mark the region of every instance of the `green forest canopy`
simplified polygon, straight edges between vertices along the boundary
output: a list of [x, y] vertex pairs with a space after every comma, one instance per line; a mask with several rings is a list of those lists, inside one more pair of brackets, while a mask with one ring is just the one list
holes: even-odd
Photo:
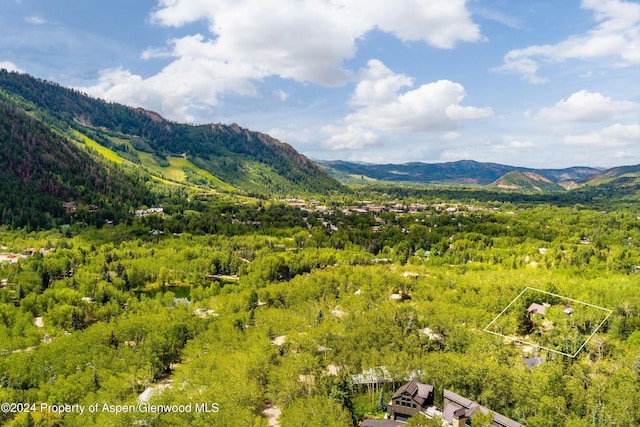
[[[5, 286], [0, 289], [1, 397], [6, 402], [135, 405], [144, 390], [164, 382], [171, 385], [151, 395], [150, 403], [182, 405], [216, 402], [220, 411], [181, 413], [3, 413], [2, 422], [9, 425], [128, 425], [143, 420], [152, 425], [267, 425], [262, 413], [266, 400], [282, 409], [282, 425], [300, 417], [317, 418], [327, 425], [349, 425], [366, 416], [381, 416], [375, 390], [353, 383], [352, 375], [385, 365], [393, 381], [383, 384], [387, 397], [413, 373], [436, 386], [436, 405], [445, 387], [529, 426], [637, 424], [640, 420], [640, 404], [636, 398], [640, 383], [640, 304], [635, 271], [640, 248], [640, 222], [636, 213], [624, 210], [608, 212], [547, 205], [523, 208], [509, 204], [491, 203], [449, 212], [432, 206], [415, 214], [322, 214], [303, 211], [277, 203], [239, 204], [209, 200], [190, 205], [188, 209], [168, 205], [165, 216], [151, 215], [100, 230], [80, 225], [37, 233], [4, 229], [0, 235], [7, 252], [22, 253], [28, 248], [56, 248], [43, 255], [38, 252], [14, 264], [1, 264]], [[540, 350], [532, 354], [481, 331], [526, 285], [612, 309], [612, 316], [575, 359]], [[546, 361], [530, 370], [522, 360], [529, 355], [539, 355]], [[392, 293], [412, 296], [403, 301], [391, 299]], [[428, 327], [440, 340], [423, 332]]]

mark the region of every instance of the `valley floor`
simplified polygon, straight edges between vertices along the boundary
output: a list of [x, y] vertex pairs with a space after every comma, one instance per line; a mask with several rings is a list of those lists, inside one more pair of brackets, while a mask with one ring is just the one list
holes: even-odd
[[[349, 426], [368, 418], [383, 418], [393, 393], [411, 378], [435, 385], [435, 407], [442, 409], [445, 389], [528, 426], [572, 426], [639, 425], [640, 419], [640, 297], [637, 271], [640, 252], [640, 220], [637, 213], [622, 209], [610, 212], [546, 205], [520, 207], [512, 204], [451, 204], [455, 210], [427, 200], [397, 201], [398, 205], [420, 204], [414, 212], [393, 212], [385, 200], [378, 200], [379, 210], [320, 212], [273, 202], [252, 205], [202, 204], [199, 209], [134, 218], [131, 223], [97, 229], [75, 224], [68, 230], [30, 232], [0, 229], [0, 241], [8, 253], [23, 254], [27, 248], [40, 249], [0, 265], [0, 373], [0, 399], [16, 404], [0, 414], [2, 425], [121, 426], [137, 424], [171, 426], [299, 426], [302, 419], [310, 426]], [[564, 313], [564, 302], [526, 297], [509, 312], [503, 311], [528, 287], [611, 310], [606, 321], [572, 303], [573, 316]], [[496, 326], [503, 335], [548, 337], [561, 351], [576, 357], [563, 356], [546, 345], [524, 346], [484, 330], [503, 312]], [[54, 412], [51, 405], [77, 405], [88, 408], [98, 403], [95, 411]], [[549, 304], [544, 318], [528, 309], [534, 304]], [[552, 322], [553, 328], [540, 329], [544, 319]]]

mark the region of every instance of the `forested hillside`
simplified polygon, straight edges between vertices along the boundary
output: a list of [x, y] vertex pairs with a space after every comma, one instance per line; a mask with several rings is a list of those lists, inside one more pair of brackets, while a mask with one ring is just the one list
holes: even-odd
[[489, 185], [489, 187], [511, 190], [546, 192], [551, 192], [564, 191], [564, 188], [550, 180], [536, 173], [530, 172], [511, 171]]
[[[93, 224], [101, 224], [107, 219], [118, 220], [130, 215], [129, 210], [144, 205], [154, 203], [155, 198], [147, 187], [143, 178], [130, 170], [125, 172], [113, 164], [108, 164], [96, 156], [92, 156], [67, 138], [17, 108], [0, 101], [0, 200], [1, 224], [19, 227], [44, 228], [68, 222], [72, 216], [77, 220]], [[69, 203], [65, 209], [63, 203]]]
[[235, 125], [203, 125], [195, 126], [167, 121], [155, 113], [137, 108], [133, 108], [92, 98], [82, 93], [23, 74], [0, 70], [0, 97], [7, 102], [29, 111], [45, 123], [63, 131], [71, 128], [89, 135], [104, 146], [117, 148], [140, 160], [138, 153], [150, 153], [161, 166], [169, 166], [167, 156], [185, 156], [195, 164], [226, 183], [245, 191], [266, 194], [286, 194], [294, 191], [303, 192], [323, 192], [339, 189], [341, 185], [309, 160], [295, 151], [290, 145], [282, 143], [265, 134], [250, 131]]
[[583, 181], [584, 186], [589, 188], [593, 193], [607, 194], [607, 196], [632, 198], [637, 197], [640, 191], [640, 165], [634, 165], [632, 166], [627, 166], [611, 168], [593, 176], [591, 179]]

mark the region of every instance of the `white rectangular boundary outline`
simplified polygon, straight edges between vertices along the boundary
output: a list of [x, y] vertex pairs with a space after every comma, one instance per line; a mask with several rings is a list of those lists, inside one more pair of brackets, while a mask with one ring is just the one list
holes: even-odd
[[[525, 344], [529, 345], [555, 353], [563, 355], [568, 357], [575, 358], [606, 321], [612, 313], [612, 310], [574, 299], [535, 288], [527, 287], [522, 291], [482, 330], [485, 332]], [[517, 299], [528, 290], [531, 290], [543, 293], [592, 307], [602, 310], [608, 313], [598, 326], [594, 330], [577, 351], [573, 355], [545, 347], [538, 344], [520, 340], [515, 337], [501, 334], [488, 330], [497, 320], [501, 316], [507, 311], [510, 306], [514, 304]]]

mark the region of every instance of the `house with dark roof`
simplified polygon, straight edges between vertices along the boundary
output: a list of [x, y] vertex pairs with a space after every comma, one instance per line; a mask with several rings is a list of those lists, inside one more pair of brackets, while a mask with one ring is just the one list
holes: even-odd
[[492, 427], [524, 427], [524, 425], [495, 412], [490, 411], [489, 409], [455, 393], [445, 389], [444, 394], [444, 400], [443, 404], [444, 408], [442, 416], [443, 420], [449, 425], [456, 427], [462, 427], [466, 426], [466, 420], [471, 418], [478, 413], [486, 414], [491, 413], [493, 418]]
[[423, 416], [430, 419], [437, 419], [441, 421], [443, 427], [449, 426], [456, 427], [466, 427], [469, 420], [472, 425], [472, 418], [478, 414], [490, 414], [492, 418], [491, 427], [525, 427], [524, 425], [505, 416], [495, 412], [473, 401], [448, 390], [444, 390], [443, 409], [434, 406], [434, 386], [430, 384], [423, 384], [414, 379], [402, 386], [395, 392], [387, 406], [388, 419], [380, 420], [364, 420], [361, 427], [389, 427], [402, 426], [412, 416]]
[[410, 417], [415, 415], [433, 405], [434, 397], [434, 386], [430, 384], [423, 384], [414, 379], [408, 383], [399, 388], [392, 397], [390, 402], [387, 407], [387, 411], [390, 415], [392, 420], [405, 421]]

